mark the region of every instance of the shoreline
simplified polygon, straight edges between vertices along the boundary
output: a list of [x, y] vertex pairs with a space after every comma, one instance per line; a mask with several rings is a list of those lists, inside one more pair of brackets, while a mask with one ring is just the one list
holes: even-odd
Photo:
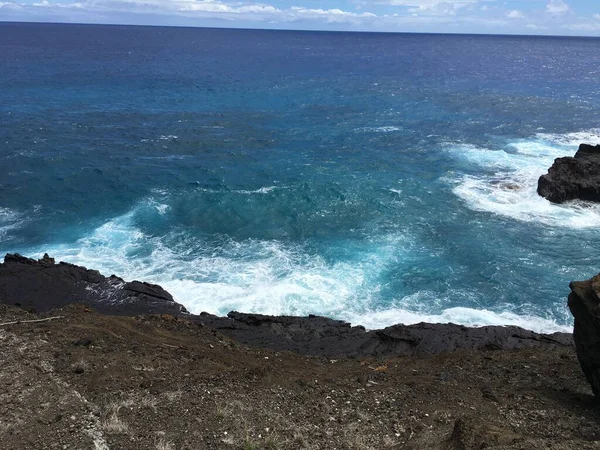
[[436, 354], [466, 349], [483, 350], [489, 349], [508, 350], [554, 345], [569, 347], [573, 345], [572, 333], [538, 333], [515, 326], [492, 326], [470, 327], [451, 323], [441, 324], [423, 322], [412, 325], [397, 324], [380, 329], [368, 330], [363, 326], [316, 315], [302, 316], [272, 316], [231, 311], [227, 316], [218, 316], [207, 313], [191, 314], [160, 286], [136, 281], [128, 282], [114, 275], [106, 278], [97, 271], [63, 262], [56, 263], [48, 254], [38, 261], [15, 254], [7, 254], [4, 263], [0, 265], [0, 301], [5, 304], [43, 313], [75, 303], [81, 303], [103, 314], [133, 316], [144, 314], [167, 314], [209, 327], [241, 343], [278, 351], [292, 351], [300, 354], [330, 357], [404, 356]]
[[[47, 255], [39, 261], [9, 254], [0, 265], [0, 304], [0, 318], [0, 381], [6, 388], [0, 396], [0, 447], [18, 450], [34, 448], [168, 450], [296, 450], [300, 449], [421, 450], [541, 450], [551, 448], [590, 450], [597, 448], [600, 409], [578, 361], [572, 334], [541, 335], [515, 327], [470, 328], [457, 325], [421, 324], [407, 326], [399, 325], [369, 332], [340, 321], [314, 316], [302, 318], [231, 313], [226, 317], [189, 314], [160, 286], [102, 276], [99, 272], [65, 263], [57, 263]], [[589, 281], [574, 286], [584, 295]], [[43, 307], [46, 312], [26, 312], [34, 306]]]
[[[69, 304], [46, 314], [30, 313], [15, 307], [0, 305], [0, 382], [5, 386], [0, 403], [0, 447], [18, 450], [35, 448], [163, 450], [297, 450], [301, 449], [412, 450], [541, 450], [551, 448], [590, 450], [597, 448], [597, 426], [600, 416], [597, 403], [579, 365], [574, 347], [539, 338], [528, 348], [462, 348], [435, 354], [423, 352], [403, 355], [364, 353], [356, 357], [336, 358], [262, 348], [258, 342], [242, 343], [209, 326], [174, 314], [110, 315], [98, 313], [88, 306]], [[270, 325], [253, 318], [257, 329]]]

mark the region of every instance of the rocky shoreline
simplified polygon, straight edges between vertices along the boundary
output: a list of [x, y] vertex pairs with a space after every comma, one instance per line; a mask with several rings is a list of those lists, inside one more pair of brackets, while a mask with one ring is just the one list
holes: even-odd
[[[600, 416], [590, 385], [581, 370], [571, 334], [542, 335], [514, 327], [466, 327], [434, 324], [400, 325], [372, 331], [322, 317], [273, 317], [231, 312], [227, 317], [190, 314], [159, 286], [108, 277], [82, 267], [56, 262], [46, 254], [40, 261], [8, 254], [0, 269], [0, 449], [148, 449], [165, 450], [236, 449], [481, 450], [597, 449], [600, 442], [597, 426]], [[576, 312], [575, 342], [580, 355], [595, 354], [585, 332], [586, 306], [598, 305], [596, 281], [573, 284], [570, 305]], [[593, 364], [585, 374], [593, 382], [597, 377]]]
[[422, 323], [413, 325], [395, 325], [379, 330], [367, 331], [363, 326], [352, 326], [345, 322], [318, 316], [301, 317], [285, 316], [271, 316], [233, 312], [224, 317], [203, 313], [199, 315], [191, 314], [160, 286], [134, 281], [128, 282], [114, 275], [106, 277], [96, 271], [63, 262], [57, 263], [47, 255], [38, 261], [15, 254], [8, 254], [0, 266], [0, 302], [32, 311], [45, 312], [74, 303], [81, 303], [99, 312], [114, 315], [170, 314], [207, 326], [241, 343], [279, 351], [292, 351], [306, 355], [332, 357], [404, 356], [441, 353], [463, 349], [482, 350], [509, 350], [553, 345], [573, 346], [572, 335], [566, 333], [540, 334], [514, 326], [490, 326], [471, 328], [459, 325]]

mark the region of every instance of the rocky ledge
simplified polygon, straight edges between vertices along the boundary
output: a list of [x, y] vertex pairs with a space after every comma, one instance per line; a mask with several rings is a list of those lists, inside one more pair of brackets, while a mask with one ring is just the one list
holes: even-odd
[[239, 342], [278, 351], [287, 350], [308, 355], [332, 358], [379, 356], [400, 356], [434, 354], [464, 349], [475, 350], [509, 350], [547, 346], [572, 346], [572, 335], [563, 333], [539, 334], [517, 327], [490, 326], [473, 328], [452, 324], [435, 324], [395, 325], [379, 330], [367, 331], [363, 326], [352, 326], [345, 322], [317, 316], [301, 317], [260, 315], [230, 312], [226, 318], [204, 313], [195, 316], [173, 300], [172, 296], [159, 286], [136, 281], [127, 282], [115, 276], [105, 277], [96, 271], [62, 262], [57, 264], [47, 255], [38, 261], [9, 253], [0, 267], [0, 302], [33, 311], [44, 312], [73, 303], [81, 303], [100, 312], [116, 315], [167, 314], [184, 317], [189, 320], [209, 327]]
[[588, 201], [600, 202], [600, 145], [593, 146], [586, 144], [581, 144], [574, 157], [564, 157], [555, 159], [547, 174], [543, 175], [539, 178], [537, 191], [539, 195], [554, 203], [562, 203], [566, 201], [578, 199]]
[[3, 264], [0, 264], [0, 302], [6, 304], [20, 307], [24, 309], [44, 312], [73, 303], [81, 303], [91, 307], [99, 312], [117, 315], [133, 315], [143, 313], [185, 314], [186, 310], [183, 306], [175, 302], [172, 296], [159, 286], [135, 281], [129, 283], [114, 275], [106, 277], [99, 272], [63, 262], [56, 264], [54, 259], [45, 254], [41, 260], [30, 259], [17, 254], [6, 254]]

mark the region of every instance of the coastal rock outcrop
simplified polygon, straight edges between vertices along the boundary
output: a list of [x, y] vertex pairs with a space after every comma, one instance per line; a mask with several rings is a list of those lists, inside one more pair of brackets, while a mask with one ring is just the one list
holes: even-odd
[[547, 174], [543, 175], [539, 178], [537, 191], [539, 195], [554, 203], [561, 203], [570, 200], [578, 199], [589, 201], [600, 202], [600, 145], [593, 146], [586, 144], [581, 144], [574, 157], [557, 158], [549, 169]]
[[583, 372], [591, 386], [596, 397], [600, 397], [600, 274], [589, 280], [572, 282], [570, 285], [571, 291], [568, 298], [568, 305], [575, 319], [573, 335], [577, 351], [577, 355]]
[[202, 322], [233, 339], [241, 342], [275, 350], [289, 350], [304, 354], [334, 358], [350, 357], [430, 355], [459, 350], [508, 350], [547, 346], [572, 346], [572, 336], [566, 333], [540, 334], [514, 326], [488, 326], [476, 328], [453, 324], [442, 324], [422, 323], [411, 325], [398, 324], [379, 330], [367, 331], [363, 326], [352, 326], [347, 322], [316, 316], [303, 317], [283, 316], [270, 316], [232, 312], [226, 318], [204, 314], [199, 317]]
[[183, 314], [187, 311], [183, 306], [175, 302], [172, 296], [159, 286], [136, 281], [127, 282], [116, 276], [105, 277], [97, 271], [62, 262], [56, 264], [54, 259], [45, 254], [41, 260], [30, 259], [17, 254], [6, 254], [3, 264], [0, 264], [0, 303], [19, 306], [25, 309], [42, 312], [61, 307], [71, 303], [81, 303], [91, 307], [100, 312], [116, 315], [133, 315], [143, 313]]

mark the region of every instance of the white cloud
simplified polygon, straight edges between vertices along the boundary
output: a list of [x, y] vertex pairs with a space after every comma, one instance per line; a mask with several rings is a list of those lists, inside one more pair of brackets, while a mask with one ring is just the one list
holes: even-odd
[[127, 13], [133, 11], [140, 13], [184, 16], [220, 19], [242, 19], [263, 22], [267, 21], [276, 22], [292, 22], [300, 20], [311, 20], [316, 22], [357, 24], [362, 20], [379, 17], [369, 12], [363, 12], [359, 13], [346, 11], [339, 9], [311, 9], [296, 5], [286, 9], [280, 9], [272, 5], [258, 3], [254, 4], [228, 3], [221, 0], [87, 0], [75, 3], [62, 3], [49, 0], [39, 0], [33, 7], [58, 10], [68, 8], [85, 10], [98, 13]]
[[[546, 14], [530, 14], [524, 7], [512, 10], [503, 8], [499, 1], [487, 0], [350, 0], [354, 4], [361, 4], [361, 9], [346, 10], [339, 8], [327, 8], [323, 2], [312, 8], [303, 0], [294, 0], [296, 7], [291, 2], [264, 0], [0, 0], [0, 17], [15, 20], [42, 20], [87, 22], [157, 24], [162, 23], [205, 26], [246, 26], [266, 28], [362, 30], [367, 31], [394, 31], [520, 33], [582, 35], [600, 35], [600, 14], [578, 17], [564, 0], [540, 0], [545, 7]], [[375, 14], [368, 11], [370, 6], [379, 7], [383, 4], [399, 6], [391, 12]]]
[[452, 6], [458, 7], [480, 2], [477, 0], [390, 0], [389, 3], [391, 4], [405, 6], [414, 7], [422, 9], [426, 9], [433, 8], [442, 3], [448, 4]]
[[12, 2], [0, 2], [0, 8], [13, 9], [17, 10], [22, 8], [22, 6], [16, 3]]
[[525, 17], [523, 13], [521, 11], [517, 10], [510, 10], [506, 15], [508, 18], [513, 19], [521, 19]]
[[600, 24], [594, 22], [592, 23], [576, 23], [568, 24], [565, 28], [581, 33], [582, 32], [592, 33], [596, 33], [600, 32]]
[[388, 4], [396, 6], [404, 6], [409, 8], [409, 12], [416, 13], [448, 15], [452, 15], [462, 8], [479, 3], [479, 0], [388, 0]]
[[361, 13], [357, 13], [349, 12], [338, 9], [330, 9], [326, 10], [322, 9], [310, 9], [303, 7], [299, 7], [293, 6], [290, 10], [298, 14], [312, 16], [318, 16], [347, 17], [377, 17], [376, 15], [368, 12]]
[[527, 29], [537, 31], [543, 31], [547, 30], [547, 27], [538, 24], [528, 23], [526, 26]]
[[562, 0], [550, 0], [546, 6], [546, 11], [551, 14], [563, 14], [569, 11], [570, 11], [570, 6], [567, 4]]
[[[183, 11], [197, 12], [218, 13], [243, 14], [244, 13], [264, 13], [268, 14], [279, 13], [280, 10], [270, 5], [257, 4], [244, 6], [232, 6], [224, 3], [212, 1], [178, 0], [172, 0], [171, 3], [176, 6], [176, 10]], [[126, 4], [128, 0], [121, 0]], [[134, 0], [132, 0], [132, 3], [138, 3]]]

